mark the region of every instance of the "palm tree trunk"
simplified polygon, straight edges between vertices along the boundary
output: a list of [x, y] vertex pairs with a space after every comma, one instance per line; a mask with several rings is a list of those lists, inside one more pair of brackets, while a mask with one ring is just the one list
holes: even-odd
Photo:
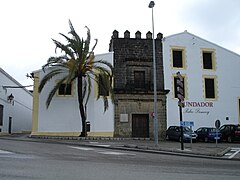
[[84, 109], [83, 100], [82, 84], [82, 75], [79, 75], [77, 79], [78, 81], [78, 85], [77, 89], [78, 93], [78, 98], [79, 108], [82, 124], [82, 131], [80, 135], [80, 137], [85, 137], [87, 136], [86, 129], [86, 117]]

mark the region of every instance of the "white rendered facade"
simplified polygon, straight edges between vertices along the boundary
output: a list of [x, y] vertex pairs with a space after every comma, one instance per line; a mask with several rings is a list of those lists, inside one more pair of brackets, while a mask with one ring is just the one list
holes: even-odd
[[[18, 82], [1, 68], [0, 69], [0, 130], [1, 128], [0, 133], [6, 134], [10, 133], [29, 132], [31, 131], [32, 121], [32, 94], [26, 89]], [[11, 101], [9, 98], [11, 94], [14, 97]]]
[[[178, 101], [175, 92], [176, 91], [175, 87], [174, 78], [179, 71], [184, 78], [184, 95], [185, 97], [184, 102], [185, 106], [182, 110], [183, 114], [183, 121], [193, 121], [194, 125], [193, 129], [204, 126], [214, 127], [216, 120], [220, 120], [221, 124], [240, 124], [240, 70], [240, 55], [237, 54], [217, 45], [185, 31], [185, 32], [166, 37], [163, 39], [163, 52], [165, 89], [171, 90], [167, 96], [167, 126], [180, 124]], [[175, 57], [180, 57], [182, 62], [179, 65]], [[210, 59], [211, 64], [206, 63], [206, 59]], [[210, 90], [209, 87], [213, 87]]]
[[[39, 82], [44, 75], [43, 71], [39, 70], [39, 71], [34, 72], [35, 76], [34, 91], [33, 120], [32, 135], [45, 135], [68, 136], [79, 136], [81, 132], [82, 128], [81, 119], [79, 110], [78, 106], [77, 89], [76, 82], [73, 84], [72, 95], [68, 96], [60, 96], [56, 94], [53, 99], [48, 109], [47, 109], [45, 104], [48, 93], [58, 79], [57, 77], [53, 78], [50, 82], [47, 83], [40, 94], [38, 92], [38, 88]], [[103, 101], [101, 98], [97, 100], [97, 92], [98, 90], [95, 83], [92, 81], [92, 89], [90, 97], [87, 106], [87, 119], [90, 123], [90, 132], [88, 132], [88, 136], [113, 136], [114, 126], [114, 108], [112, 103], [109, 98], [109, 106], [108, 110], [104, 113], [104, 108]], [[112, 65], [113, 57], [113, 53], [106, 53], [94, 56], [96, 60], [104, 60], [110, 62]]]

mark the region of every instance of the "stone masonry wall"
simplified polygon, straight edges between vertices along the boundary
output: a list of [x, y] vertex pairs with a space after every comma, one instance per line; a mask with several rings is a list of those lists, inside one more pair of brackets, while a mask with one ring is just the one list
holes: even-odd
[[[153, 87], [153, 44], [152, 33], [148, 32], [146, 35], [146, 39], [141, 39], [141, 32], [137, 31], [135, 34], [135, 38], [130, 38], [130, 31], [125, 31], [124, 38], [118, 38], [118, 31], [114, 31], [112, 37], [109, 48], [109, 50], [114, 52], [114, 71], [115, 115], [115, 120], [114, 135], [117, 137], [132, 137], [132, 114], [149, 114], [149, 135], [151, 139], [153, 136], [153, 119], [151, 114], [154, 110]], [[158, 107], [158, 117], [159, 139], [162, 140], [165, 138], [166, 124], [166, 96], [164, 90], [163, 64], [162, 55], [162, 35], [160, 32], [155, 40], [156, 62], [157, 79]], [[143, 71], [145, 76], [144, 79], [145, 84], [144, 88], [137, 89], [134, 85], [134, 71]], [[120, 122], [120, 115], [127, 114], [127, 120], [124, 122]]]

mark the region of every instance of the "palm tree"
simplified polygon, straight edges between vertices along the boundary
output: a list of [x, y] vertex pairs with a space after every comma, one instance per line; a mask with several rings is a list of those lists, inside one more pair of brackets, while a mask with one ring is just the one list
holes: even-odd
[[59, 34], [66, 39], [66, 43], [64, 44], [56, 40], [52, 39], [56, 47], [55, 54], [57, 49], [60, 49], [62, 53], [60, 56], [50, 57], [47, 62], [42, 68], [44, 72], [47, 67], [49, 73], [46, 73], [40, 82], [39, 89], [39, 93], [40, 93], [48, 81], [55, 76], [62, 74], [61, 78], [55, 85], [49, 93], [48, 97], [46, 101], [46, 107], [48, 108], [50, 104], [52, 99], [57, 91], [64, 82], [65, 86], [65, 93], [68, 84], [70, 84], [75, 80], [77, 84], [77, 94], [80, 114], [82, 125], [82, 131], [80, 136], [84, 137], [87, 135], [86, 130], [86, 108], [90, 94], [91, 90], [91, 83], [95, 81], [99, 88], [100, 89], [104, 89], [106, 93], [100, 96], [99, 90], [98, 93], [98, 99], [102, 96], [104, 103], [104, 113], [108, 107], [108, 95], [112, 100], [113, 92], [112, 88], [113, 72], [113, 68], [111, 64], [103, 60], [99, 60], [95, 61], [94, 50], [97, 44], [97, 39], [91, 51], [89, 51], [91, 38], [89, 29], [87, 26], [87, 38], [84, 40], [77, 34], [70, 20], [69, 19], [70, 32], [71, 38], [61, 33]]

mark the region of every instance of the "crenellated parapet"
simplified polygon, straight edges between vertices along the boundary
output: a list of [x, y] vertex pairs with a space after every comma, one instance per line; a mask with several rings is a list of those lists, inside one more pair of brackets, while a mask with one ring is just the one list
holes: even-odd
[[[114, 30], [112, 35], [112, 39], [122, 38], [120, 37], [119, 36], [119, 32], [116, 30]], [[124, 33], [124, 34], [123, 38], [127, 39], [131, 38], [130, 33], [130, 31], [126, 30]], [[135, 36], [136, 39], [142, 39], [141, 36], [142, 33], [140, 31], [136, 31]], [[152, 34], [149, 30], [146, 34], [146, 39], [152, 39]], [[159, 32], [157, 35], [156, 39], [161, 39], [163, 38], [163, 34]]]

